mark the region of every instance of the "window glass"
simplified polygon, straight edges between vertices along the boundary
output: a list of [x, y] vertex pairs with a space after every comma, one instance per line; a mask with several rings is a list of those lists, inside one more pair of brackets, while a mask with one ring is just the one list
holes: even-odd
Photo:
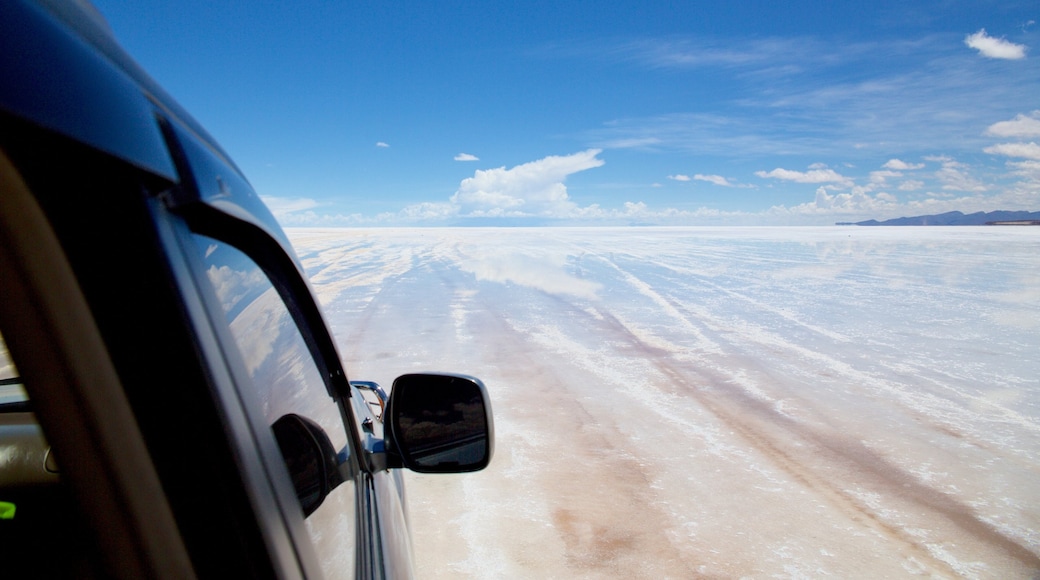
[[[337, 452], [349, 453], [347, 433], [336, 405], [330, 396], [316, 364], [286, 305], [261, 268], [243, 253], [228, 244], [202, 236], [194, 236], [196, 245], [206, 265], [206, 274], [217, 295], [248, 372], [253, 380], [255, 395], [270, 426], [285, 414], [293, 413], [314, 421], [324, 429]], [[354, 572], [355, 508], [354, 481], [348, 481], [339, 485], [305, 521], [326, 577], [352, 577]]]
[[27, 396], [18, 373], [11, 359], [2, 336], [0, 336], [0, 406], [15, 403], [21, 403], [28, 400]]

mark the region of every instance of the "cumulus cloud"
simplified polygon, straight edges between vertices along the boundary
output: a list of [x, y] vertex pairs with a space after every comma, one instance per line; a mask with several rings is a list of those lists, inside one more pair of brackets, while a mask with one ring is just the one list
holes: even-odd
[[1040, 146], [1033, 142], [1028, 143], [1007, 143], [991, 146], [984, 149], [984, 152], [991, 154], [1022, 158], [1034, 160], [1040, 160]]
[[717, 185], [727, 187], [732, 187], [735, 185], [730, 182], [724, 177], [719, 175], [713, 175], [695, 174], [694, 179], [711, 183]]
[[899, 159], [892, 158], [882, 166], [885, 169], [896, 171], [902, 171], [915, 170], [923, 168], [925, 164], [914, 164], [905, 162]]
[[831, 169], [826, 169], [818, 167], [805, 172], [777, 168], [769, 172], [761, 171], [755, 172], [755, 175], [761, 178], [770, 178], [799, 183], [830, 183], [851, 184], [851, 180]]
[[1040, 137], [1040, 110], [1036, 110], [1028, 115], [1020, 114], [1010, 121], [1003, 121], [995, 123], [987, 128], [986, 134], [1001, 137], [1021, 138]]
[[1040, 193], [1036, 193], [1040, 188], [1040, 161], [1026, 160], [1028, 161], [1009, 161], [1008, 165], [1013, 174], [1023, 179], [1023, 182], [1028, 189], [1034, 192], [1035, 201], [1034, 206], [1040, 205]]
[[942, 189], [947, 190], [971, 192], [981, 193], [987, 191], [987, 187], [977, 179], [968, 174], [964, 165], [952, 159], [943, 157], [942, 160], [942, 168], [935, 172], [935, 176], [942, 184]]
[[816, 215], [833, 216], [856, 216], [881, 214], [891, 210], [898, 205], [896, 198], [889, 193], [880, 193], [872, 195], [861, 190], [857, 190], [850, 193], [831, 194], [822, 186], [816, 190], [814, 201], [797, 205], [792, 207], [778, 206], [771, 208], [770, 213], [778, 215], [799, 216], [812, 216]]
[[984, 29], [980, 29], [979, 31], [973, 34], [966, 36], [964, 43], [969, 47], [979, 51], [981, 55], [990, 58], [1016, 60], [1025, 58], [1026, 48], [1024, 45], [1017, 44], [1010, 42], [1003, 38], [997, 38], [989, 36]]
[[674, 175], [669, 175], [668, 178], [676, 181], [687, 182], [691, 180], [690, 176], [683, 174], [678, 174]]
[[225, 265], [220, 266], [210, 265], [207, 275], [213, 285], [217, 295], [223, 306], [225, 311], [230, 311], [247, 295], [265, 282], [263, 273], [259, 270], [253, 269], [246, 271], [235, 270]]
[[460, 153], [454, 157], [454, 161], [477, 161], [480, 159], [476, 156], [471, 154], [465, 153]]
[[858, 221], [872, 218], [882, 220], [901, 216], [934, 214], [957, 210], [968, 213], [998, 209], [1034, 209], [1038, 198], [1035, 191], [1010, 191], [996, 195], [983, 195], [973, 192], [967, 195], [957, 195], [946, 193], [929, 193], [924, 198], [902, 201], [888, 193], [870, 194], [858, 188], [850, 193], [830, 193], [822, 186], [817, 189], [815, 197], [812, 201], [792, 206], [774, 206], [762, 215], [771, 216], [774, 220], [794, 224], [830, 224], [836, 221]]
[[464, 179], [450, 200], [460, 215], [488, 217], [513, 216], [532, 216], [555, 217], [571, 215], [578, 207], [569, 199], [564, 182], [569, 175], [603, 165], [604, 161], [596, 156], [601, 153], [601, 149], [590, 149], [585, 151], [565, 156], [551, 156], [507, 169], [503, 167], [487, 170], [477, 170], [473, 177]]
[[391, 146], [389, 144], [385, 142], [380, 141], [375, 144], [376, 147], [381, 148], [387, 148]]

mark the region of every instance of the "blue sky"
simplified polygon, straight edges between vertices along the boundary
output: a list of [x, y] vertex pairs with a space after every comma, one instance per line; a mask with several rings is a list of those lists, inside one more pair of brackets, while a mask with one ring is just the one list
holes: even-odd
[[565, 2], [234, 2], [97, 0], [97, 4], [128, 51], [221, 142], [285, 225], [738, 224], [742, 225], [819, 224], [951, 211], [1040, 208], [1040, 4], [1025, 2]]

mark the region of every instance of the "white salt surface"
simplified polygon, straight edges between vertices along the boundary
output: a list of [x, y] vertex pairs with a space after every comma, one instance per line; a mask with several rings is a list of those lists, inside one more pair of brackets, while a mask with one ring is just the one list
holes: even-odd
[[905, 577], [1028, 578], [1040, 573], [1040, 227], [894, 228], [811, 228], [290, 230], [335, 332], [352, 378], [391, 383], [395, 375], [418, 370], [447, 370], [480, 376], [488, 385], [496, 415], [496, 455], [489, 469], [472, 475], [407, 477], [418, 572], [423, 578]]

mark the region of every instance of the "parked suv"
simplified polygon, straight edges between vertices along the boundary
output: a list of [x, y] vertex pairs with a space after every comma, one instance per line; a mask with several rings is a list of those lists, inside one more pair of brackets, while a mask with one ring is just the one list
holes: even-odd
[[0, 537], [0, 577], [315, 577], [408, 578], [413, 572], [401, 467], [421, 472], [466, 472], [485, 468], [493, 452], [492, 414], [486, 390], [477, 378], [448, 374], [412, 374], [396, 378], [388, 397], [376, 383], [349, 381], [319, 307], [285, 235], [226, 153], [119, 48], [96, 10], [82, 2], [0, 1]]

